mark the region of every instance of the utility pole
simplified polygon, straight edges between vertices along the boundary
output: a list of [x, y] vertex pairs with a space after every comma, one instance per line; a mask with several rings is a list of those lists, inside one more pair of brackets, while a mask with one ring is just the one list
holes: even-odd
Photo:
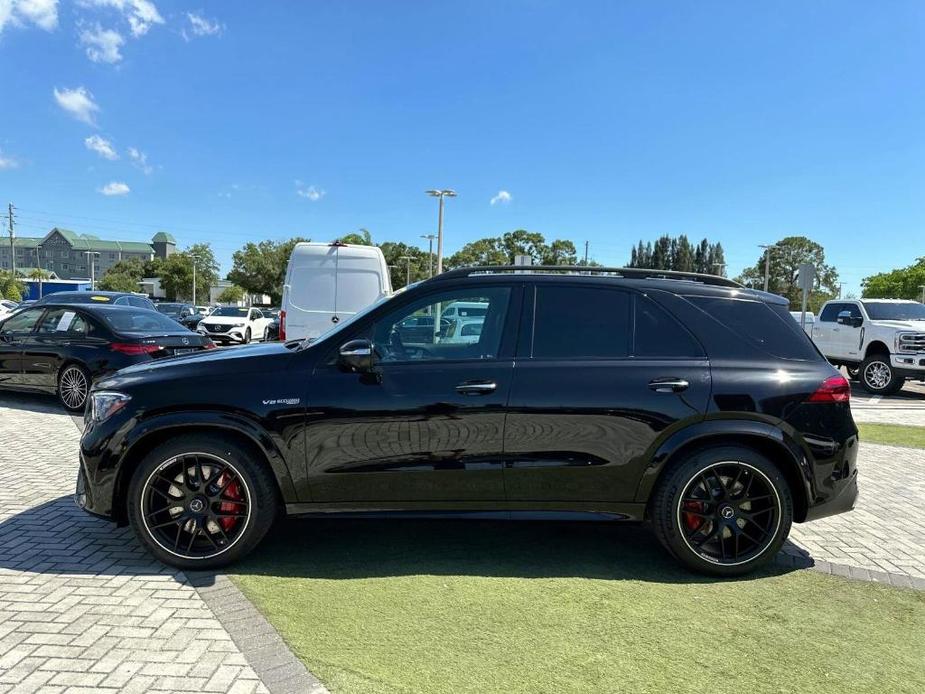
[[43, 297], [43, 279], [44, 270], [42, 267], [40, 255], [40, 247], [36, 246], [34, 250], [36, 258], [36, 262], [39, 273], [38, 280], [39, 278], [39, 298]]
[[91, 291], [95, 291], [95, 267], [94, 258], [100, 256], [100, 252], [86, 251], [84, 252], [87, 257], [87, 261], [90, 269]]
[[847, 282], [839, 282], [839, 288], [837, 298], [841, 299], [842, 298], [843, 288], [846, 283]]
[[436, 273], [441, 275], [443, 267], [443, 231], [444, 197], [456, 197], [457, 193], [450, 189], [441, 190], [434, 189], [425, 191], [428, 195], [439, 198], [438, 217], [437, 250], [437, 266]]
[[429, 277], [433, 277], [434, 273], [433, 268], [433, 242], [435, 238], [438, 238], [433, 234], [427, 234], [420, 237], [429, 241], [428, 253], [429, 261]]
[[11, 268], [13, 279], [16, 275], [15, 239], [14, 224], [14, 206], [11, 201], [8, 205], [8, 224], [11, 258]]
[[589, 251], [589, 242], [590, 241], [586, 240], [584, 246], [585, 244], [584, 255], [584, 265], [586, 266], [588, 265]]
[[410, 262], [413, 258], [410, 256], [400, 256], [400, 260], [406, 260], [406, 288], [410, 283]]
[[769, 291], [769, 270], [770, 252], [772, 248], [776, 248], [776, 244], [763, 244], [758, 247], [765, 249], [765, 266], [764, 287], [764, 291], [767, 292]]

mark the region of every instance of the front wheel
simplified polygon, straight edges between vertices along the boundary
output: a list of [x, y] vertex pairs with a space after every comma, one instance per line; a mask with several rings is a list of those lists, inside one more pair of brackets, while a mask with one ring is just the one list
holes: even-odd
[[670, 469], [660, 483], [653, 498], [650, 514], [657, 537], [674, 557], [691, 569], [712, 575], [731, 576], [746, 574], [770, 562], [781, 548], [789, 533], [793, 515], [793, 504], [790, 489], [780, 470], [766, 458], [752, 449], [736, 446], [723, 446], [698, 451]]
[[133, 475], [128, 492], [128, 514], [131, 525], [144, 546], [162, 562], [183, 569], [215, 569], [229, 564], [248, 554], [261, 540], [274, 522], [279, 509], [274, 482], [268, 469], [254, 460], [254, 452], [213, 435], [188, 435], [178, 437], [152, 450], [141, 462]]
[[855, 382], [859, 380], [860, 371], [860, 367], [856, 366], [850, 366], [845, 368], [849, 379]]
[[867, 392], [877, 395], [890, 395], [899, 391], [903, 386], [904, 378], [896, 374], [890, 362], [889, 354], [872, 354], [865, 359], [860, 368], [860, 380], [862, 385]]
[[244, 335], [244, 344], [249, 344], [251, 341], [251, 329], [247, 328]]
[[72, 412], [80, 412], [84, 410], [90, 389], [91, 379], [88, 371], [77, 364], [68, 364], [60, 372], [58, 378], [58, 396], [60, 401], [66, 409]]

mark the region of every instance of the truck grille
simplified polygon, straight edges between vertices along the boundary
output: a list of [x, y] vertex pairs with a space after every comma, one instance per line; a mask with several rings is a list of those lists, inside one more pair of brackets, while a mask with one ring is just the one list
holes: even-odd
[[925, 333], [911, 333], [909, 334], [904, 334], [899, 336], [899, 351], [904, 352], [910, 352], [914, 353], [925, 352]]

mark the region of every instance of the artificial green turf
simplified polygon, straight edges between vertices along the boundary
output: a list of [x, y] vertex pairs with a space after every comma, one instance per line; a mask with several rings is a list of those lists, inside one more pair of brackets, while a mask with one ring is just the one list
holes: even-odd
[[870, 423], [858, 423], [859, 435], [862, 442], [901, 446], [925, 448], [925, 427], [901, 425]]
[[235, 582], [269, 619], [307, 666], [335, 693], [454, 692], [653, 692], [755, 693], [764, 692], [850, 693], [925, 692], [925, 593], [842, 579], [815, 572], [774, 570], [746, 579], [716, 580], [687, 573], [667, 557], [650, 534], [641, 528], [595, 523], [510, 523], [431, 521], [289, 521], [276, 528], [253, 557], [236, 568]]

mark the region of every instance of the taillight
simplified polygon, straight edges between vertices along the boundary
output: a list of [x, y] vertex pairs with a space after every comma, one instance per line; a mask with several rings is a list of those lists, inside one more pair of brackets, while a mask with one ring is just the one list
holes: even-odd
[[847, 379], [840, 375], [827, 378], [812, 395], [808, 398], [807, 402], [814, 403], [846, 403], [850, 401], [850, 385]]
[[137, 355], [150, 354], [162, 350], [161, 346], [154, 344], [124, 343], [112, 343], [110, 346], [112, 350], [123, 354], [137, 356]]
[[286, 312], [282, 309], [279, 314], [279, 340], [283, 342], [286, 340], [286, 324], [285, 326]]
[[210, 340], [206, 340], [206, 342], [202, 345], [203, 349], [210, 350], [212, 349], [216, 349], [217, 347], [214, 342]]

